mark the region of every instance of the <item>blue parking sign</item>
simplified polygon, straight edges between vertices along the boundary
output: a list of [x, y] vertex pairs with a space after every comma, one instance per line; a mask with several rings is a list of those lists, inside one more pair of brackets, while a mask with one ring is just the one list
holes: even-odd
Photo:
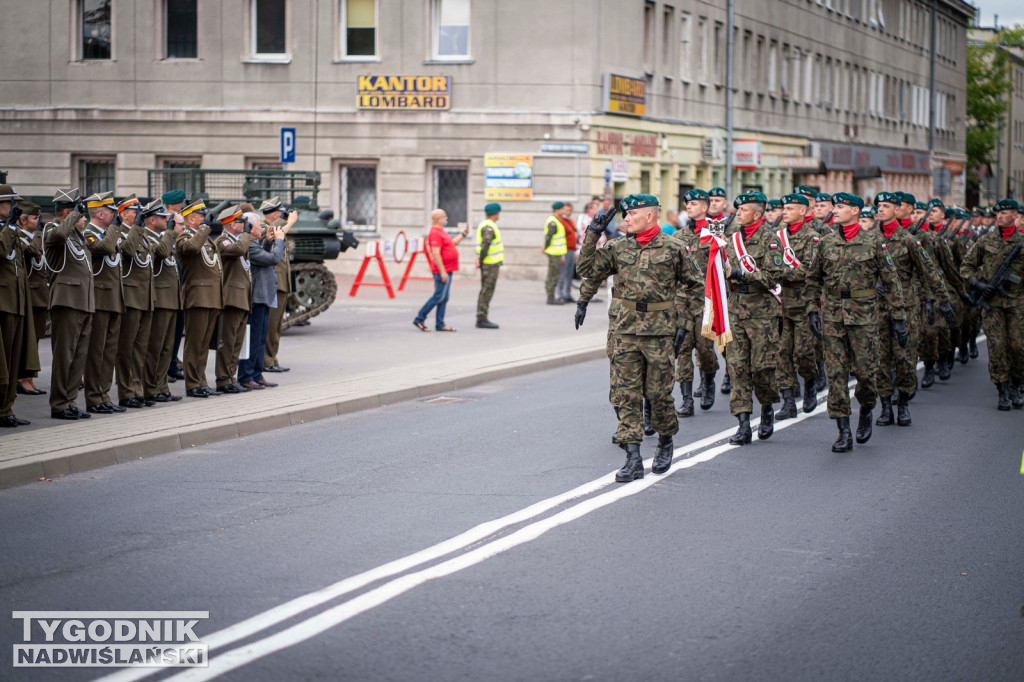
[[296, 152], [296, 129], [293, 127], [282, 127], [280, 130], [280, 163], [294, 163]]

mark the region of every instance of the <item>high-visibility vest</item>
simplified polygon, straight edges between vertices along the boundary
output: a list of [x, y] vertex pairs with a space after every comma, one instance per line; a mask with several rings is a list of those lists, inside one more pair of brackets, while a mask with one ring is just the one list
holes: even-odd
[[552, 215], [547, 220], [544, 227], [545, 235], [545, 239], [549, 229], [552, 224], [556, 226], [556, 231], [549, 244], [544, 250], [547, 255], [556, 256], [564, 256], [567, 252], [567, 244], [565, 234], [565, 228], [561, 221]]
[[502, 263], [504, 258], [503, 251], [503, 246], [499, 229], [496, 223], [490, 219], [486, 219], [478, 225], [476, 237], [476, 252], [478, 256], [481, 252], [482, 236], [482, 232], [485, 227], [490, 227], [493, 231], [493, 239], [489, 246], [487, 254], [482, 263], [483, 264], [495, 264]]

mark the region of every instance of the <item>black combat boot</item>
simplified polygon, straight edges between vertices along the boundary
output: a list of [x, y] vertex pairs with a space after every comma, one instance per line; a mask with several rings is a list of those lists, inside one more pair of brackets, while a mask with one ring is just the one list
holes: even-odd
[[818, 365], [818, 373], [815, 384], [815, 391], [819, 392], [826, 389], [828, 385], [828, 381], [824, 362], [820, 362]]
[[616, 482], [628, 482], [645, 477], [642, 459], [640, 453], [640, 445], [635, 443], [624, 444], [624, 446], [627, 456], [625, 464], [616, 474], [615, 478]]
[[921, 388], [927, 388], [933, 385], [935, 381], [934, 362], [930, 361], [925, 361], [925, 366], [924, 375], [921, 382]]
[[775, 414], [772, 404], [767, 404], [762, 406], [760, 422], [758, 432], [758, 438], [761, 440], [767, 440], [773, 435], [774, 431]]
[[659, 435], [658, 444], [653, 462], [651, 471], [655, 474], [662, 474], [668, 471], [672, 463], [674, 451], [673, 440], [672, 436]]
[[948, 381], [951, 375], [952, 363], [949, 356], [949, 353], [942, 353], [937, 367], [938, 371], [938, 378], [943, 381]]
[[1011, 407], [1010, 391], [1009, 382], [1001, 382], [997, 385], [999, 398], [998, 399], [998, 410], [1003, 411], [1009, 411]]
[[815, 378], [805, 380], [803, 405], [802, 408], [804, 413], [809, 413], [813, 411], [817, 405], [816, 382], [816, 378]]
[[884, 426], [892, 425], [894, 421], [894, 416], [892, 408], [892, 401], [890, 396], [880, 397], [881, 407], [880, 417], [875, 421], [875, 425]]
[[775, 415], [776, 420], [782, 420], [795, 418], [798, 414], [795, 400], [794, 389], [782, 389], [783, 406]]
[[978, 356], [978, 350], [976, 338], [971, 338], [968, 343], [969, 349], [969, 357], [972, 359], [976, 359]]
[[794, 383], [796, 387], [794, 390], [794, 399], [800, 399], [801, 397], [800, 377], [798, 373], [794, 373]]
[[739, 413], [737, 417], [739, 425], [737, 432], [728, 440], [729, 444], [736, 445], [743, 445], [751, 443], [752, 439], [752, 432], [749, 421], [750, 413]]
[[703, 397], [704, 394], [703, 389], [703, 377], [704, 373], [701, 371], [702, 377], [702, 382], [698, 384], [696, 389], [692, 392], [693, 397]]
[[714, 405], [715, 399], [715, 382], [714, 380], [715, 374], [711, 372], [702, 372], [702, 391], [700, 405], [701, 410], [708, 410]]
[[861, 444], [866, 443], [872, 437], [872, 410], [865, 410], [862, 406], [860, 413], [858, 425], [856, 432], [856, 443]]
[[965, 339], [961, 341], [958, 351], [959, 360], [961, 364], [967, 364], [969, 360], [969, 354], [968, 341]]
[[680, 384], [682, 396], [682, 403], [676, 414], [681, 418], [692, 417], [694, 414], [694, 402], [692, 394], [692, 381], [682, 381]]
[[654, 435], [655, 431], [652, 425], [652, 407], [650, 402], [644, 397], [642, 410], [643, 416], [643, 429], [645, 436]]
[[731, 393], [731, 379], [728, 371], [725, 371], [723, 382], [721, 388], [721, 393], [724, 395]]
[[1013, 409], [1024, 409], [1024, 388], [1021, 381], [1011, 381], [1010, 386], [1011, 391], [1010, 396]]
[[832, 451], [838, 453], [851, 451], [853, 448], [852, 436], [850, 428], [850, 422], [849, 417], [838, 417], [836, 421], [839, 431], [839, 435], [832, 447]]
[[911, 418], [909, 408], [910, 394], [900, 391], [897, 406], [897, 424], [900, 426], [907, 426], [911, 425]]

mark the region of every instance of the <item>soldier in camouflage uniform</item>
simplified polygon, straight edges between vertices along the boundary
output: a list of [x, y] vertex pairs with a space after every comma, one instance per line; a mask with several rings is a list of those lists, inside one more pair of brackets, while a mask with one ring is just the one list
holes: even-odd
[[[793, 192], [804, 195], [808, 200], [808, 208], [805, 223], [822, 236], [830, 233], [831, 229], [815, 217], [815, 211], [819, 194], [814, 188], [806, 185], [795, 186]], [[828, 382], [824, 362], [824, 347], [821, 339], [815, 339], [815, 354], [818, 370], [814, 389], [819, 392], [827, 388]]]
[[850, 193], [834, 194], [836, 231], [821, 240], [817, 256], [807, 275], [807, 300], [822, 300], [821, 313], [813, 309], [808, 312], [813, 333], [825, 341], [826, 363], [829, 376], [828, 415], [837, 421], [839, 436], [832, 448], [832, 452], [846, 452], [853, 448], [849, 419], [851, 409], [847, 384], [851, 369], [857, 380], [855, 394], [860, 405], [860, 416], [856, 437], [858, 443], [866, 443], [872, 435], [872, 410], [876, 401], [875, 379], [878, 354], [878, 335], [891, 333], [889, 329], [879, 329], [876, 284], [881, 279], [891, 314], [893, 331], [901, 348], [906, 346], [905, 306], [899, 279], [892, 259], [887, 254], [877, 233], [862, 230], [858, 222], [864, 200]]
[[640, 447], [643, 435], [641, 428], [641, 402], [644, 395], [652, 404], [654, 426], [660, 437], [652, 468], [652, 473], [665, 473], [671, 465], [673, 453], [673, 435], [678, 432], [678, 421], [673, 408], [673, 359], [687, 332], [677, 324], [683, 311], [676, 295], [680, 287], [697, 285], [697, 280], [681, 242], [659, 231], [660, 204], [654, 195], [640, 194], [626, 197], [621, 203], [628, 238], [610, 241], [600, 251], [596, 247], [600, 234], [605, 231], [611, 213], [595, 218], [587, 230], [578, 265], [581, 276], [598, 282], [614, 274], [615, 282], [609, 314], [610, 399], [619, 417], [618, 442], [627, 452], [626, 463], [615, 477], [621, 483], [644, 476]]
[[[782, 288], [782, 306], [785, 319], [784, 323], [778, 373], [778, 384], [782, 392], [783, 406], [775, 417], [780, 420], [794, 418], [798, 415], [796, 405], [797, 373], [804, 383], [803, 412], [810, 413], [817, 405], [815, 385], [818, 372], [815, 351], [817, 339], [812, 335], [807, 315], [808, 302], [805, 295], [806, 273], [817, 251], [820, 236], [805, 220], [810, 201], [805, 195], [794, 193], [782, 198], [784, 212], [779, 245], [786, 267], [781, 270], [779, 282]], [[791, 252], [786, 251], [782, 237], [789, 241]]]
[[[905, 347], [900, 347], [889, 334], [879, 334], [880, 353], [876, 378], [876, 388], [882, 404], [881, 413], [875, 424], [884, 426], [893, 424], [892, 395], [894, 388], [899, 391], [898, 396], [896, 423], [901, 426], [909, 426], [911, 422], [908, 403], [917, 388], [916, 362], [918, 341], [920, 333], [919, 317], [916, 312], [923, 304], [930, 321], [934, 323], [934, 302], [940, 301], [938, 308], [945, 319], [952, 319], [953, 313], [945, 287], [934, 262], [909, 232], [900, 228], [896, 211], [903, 201], [900, 193], [882, 192], [875, 197], [882, 248], [894, 264], [906, 306], [905, 317], [908, 339]], [[886, 301], [884, 288], [880, 281], [877, 286], [879, 298], [879, 329], [891, 329], [893, 319], [892, 312]]]
[[779, 400], [776, 373], [779, 363], [779, 344], [782, 321], [782, 306], [773, 293], [785, 267], [778, 235], [765, 225], [764, 216], [767, 199], [761, 192], [750, 192], [735, 198], [737, 230], [727, 240], [727, 257], [726, 276], [732, 282], [728, 308], [732, 337], [726, 358], [733, 383], [730, 399], [730, 411], [739, 421], [738, 431], [729, 439], [730, 444], [750, 444], [752, 435], [749, 421], [755, 394], [762, 407], [758, 437], [763, 440], [769, 438], [774, 430], [774, 403]]
[[[708, 191], [709, 201], [709, 208], [706, 218], [711, 225], [711, 230], [721, 236], [731, 234], [734, 230], [734, 216], [727, 215], [728, 199], [726, 191], [720, 185], [712, 188]], [[726, 364], [721, 390], [722, 395], [729, 395], [732, 387], [728, 364]], [[703, 387], [697, 392], [703, 399]], [[727, 348], [723, 353], [723, 359], [727, 354]]]
[[[688, 332], [677, 359], [675, 381], [680, 384], [682, 395], [682, 404], [677, 413], [679, 417], [689, 417], [694, 415], [694, 407], [692, 385], [694, 375], [691, 357], [695, 349], [701, 373], [701, 410], [708, 410], [713, 406], [715, 399], [715, 379], [719, 364], [713, 341], [701, 335], [704, 300], [704, 290], [702, 286], [680, 289], [679, 295], [686, 312], [680, 323]], [[688, 227], [677, 231], [674, 236], [684, 243], [687, 262], [692, 266], [695, 276], [703, 283], [705, 279], [710, 249], [710, 239], [701, 245], [700, 233], [706, 227], [710, 198], [704, 190], [692, 189], [683, 194], [683, 199], [690, 222]]]
[[501, 210], [500, 204], [493, 202], [484, 206], [485, 220], [478, 225], [476, 239], [477, 244], [476, 248], [477, 254], [476, 266], [481, 271], [481, 289], [478, 296], [476, 316], [476, 327], [486, 329], [498, 329], [499, 325], [489, 320], [489, 305], [493, 296], [501, 265], [504, 259], [504, 249], [497, 223]]
[[1024, 379], [1024, 281], [1024, 254], [1019, 253], [1009, 264], [1009, 273], [1019, 278], [1016, 283], [1004, 280], [1002, 292], [989, 281], [1016, 245], [1020, 244], [1024, 237], [1015, 225], [1020, 206], [1015, 200], [1007, 198], [1000, 201], [993, 207], [996, 213], [996, 229], [982, 236], [966, 255], [960, 273], [969, 283], [975, 295], [987, 299], [988, 309], [981, 312], [988, 343], [989, 369], [990, 379], [998, 388], [998, 409], [1004, 411], [1011, 407], [1024, 408], [1024, 397], [1020, 393], [1021, 383]]
[[834, 230], [834, 209], [832, 197], [829, 193], [819, 192], [815, 198], [814, 213], [814, 217], [818, 223], [820, 231], [824, 233], [828, 233]]
[[[952, 257], [938, 233], [942, 229], [945, 218], [945, 206], [939, 199], [933, 199], [928, 203], [929, 209], [926, 220], [917, 236], [918, 243], [924, 248], [927, 256], [934, 259], [945, 286], [950, 291], [951, 297], [963, 291], [962, 282], [952, 261]], [[944, 381], [949, 379], [951, 366], [946, 364], [947, 357], [953, 355], [950, 343], [950, 325], [943, 321], [935, 320], [933, 312], [929, 313], [926, 301], [924, 313], [927, 323], [922, 330], [922, 338], [919, 352], [926, 368], [920, 386], [927, 388], [934, 384], [936, 365], [938, 368], [939, 378]], [[959, 297], [955, 305], [959, 305]]]

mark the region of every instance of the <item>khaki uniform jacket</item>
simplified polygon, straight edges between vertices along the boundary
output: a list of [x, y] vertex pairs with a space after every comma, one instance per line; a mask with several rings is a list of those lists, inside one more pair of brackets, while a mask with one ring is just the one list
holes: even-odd
[[30, 308], [27, 269], [25, 265], [24, 247], [17, 228], [4, 226], [0, 228], [0, 312], [16, 315], [25, 315]]
[[44, 233], [44, 253], [48, 279], [50, 284], [49, 295], [49, 308], [65, 307], [89, 313], [95, 312], [95, 293], [92, 266], [92, 259], [86, 245], [84, 234], [75, 227], [81, 215], [73, 210], [60, 224], [52, 223], [46, 225]]
[[[294, 240], [285, 237], [287, 245], [285, 254], [275, 267], [275, 271], [277, 278], [277, 291], [281, 293], [291, 293], [292, 289], [290, 262], [289, 256], [294, 251], [295, 245]], [[275, 221], [274, 225], [279, 227], [285, 225], [286, 221], [280, 219]], [[264, 223], [264, 235], [266, 235], [267, 225], [268, 224]], [[285, 297], [279, 296], [279, 300]]]
[[120, 238], [117, 228], [112, 225], [103, 230], [90, 223], [86, 225], [85, 234], [86, 245], [92, 255], [93, 279], [96, 303], [96, 310], [120, 313], [124, 313], [124, 299], [121, 276], [122, 272], [121, 267], [122, 257], [126, 252], [129, 256], [133, 250], [128, 243]]
[[122, 229], [122, 240], [130, 243], [135, 248], [129, 253], [125, 253], [122, 262], [122, 282], [125, 307], [138, 310], [152, 311], [154, 307], [153, 264], [153, 256], [150, 243], [145, 234], [145, 228], [138, 226], [132, 226], [127, 230]]
[[151, 252], [153, 256], [153, 276], [154, 308], [158, 309], [181, 310], [181, 290], [174, 249], [178, 235], [172, 229], [165, 230], [161, 235], [146, 229], [145, 235], [151, 246]]
[[23, 245], [23, 249], [27, 271], [31, 305], [35, 308], [46, 308], [48, 304], [48, 291], [46, 274], [42, 256], [42, 235], [44, 226], [40, 225], [34, 234], [22, 231], [20, 235]]
[[251, 306], [252, 279], [249, 260], [247, 256], [249, 247], [253, 240], [251, 234], [243, 233], [236, 237], [226, 231], [217, 237], [216, 244], [223, 265], [224, 289], [224, 306], [249, 311]]
[[222, 263], [215, 246], [209, 239], [210, 226], [204, 225], [197, 230], [185, 229], [177, 238], [176, 253], [182, 268], [182, 292], [184, 309], [198, 308], [223, 309]]
[[[1003, 241], [999, 228], [983, 235], [968, 252], [960, 269], [960, 273], [965, 282], [974, 277], [986, 283], [995, 273], [1016, 243], [1020, 242], [1024, 237], [1019, 231], [1015, 231], [1008, 240]], [[1020, 284], [1013, 284], [1008, 281], [1003, 281], [1009, 295], [1004, 296], [997, 292], [988, 300], [989, 307], [1010, 308], [1018, 308], [1024, 304], [1024, 281]], [[1014, 259], [1010, 266], [1010, 272], [1024, 278], [1024, 251]]]

